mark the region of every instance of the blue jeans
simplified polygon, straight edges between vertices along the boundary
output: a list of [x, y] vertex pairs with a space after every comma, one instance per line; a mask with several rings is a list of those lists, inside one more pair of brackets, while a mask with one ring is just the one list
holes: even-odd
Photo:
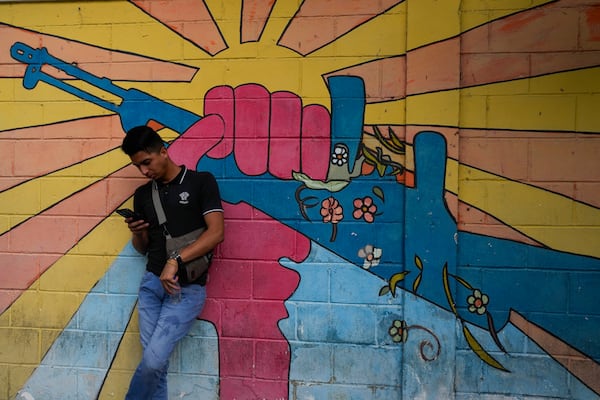
[[143, 349], [142, 359], [133, 376], [126, 396], [126, 400], [164, 400], [168, 400], [167, 381], [167, 374], [170, 356], [178, 341], [186, 335], [202, 309], [206, 296], [205, 286], [193, 285], [182, 286], [180, 299], [174, 301], [164, 290], [158, 277], [152, 273], [147, 271], [143, 276], [140, 286], [138, 304], [140, 339]]

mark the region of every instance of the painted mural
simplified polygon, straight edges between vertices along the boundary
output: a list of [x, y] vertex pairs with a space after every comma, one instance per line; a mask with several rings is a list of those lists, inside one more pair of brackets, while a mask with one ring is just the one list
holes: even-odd
[[218, 179], [226, 211], [226, 237], [211, 268], [206, 307], [171, 359], [170, 398], [217, 399], [438, 399], [507, 398], [592, 399], [600, 397], [600, 167], [600, 3], [582, 0], [517, 0], [499, 6], [477, 1], [263, 0], [135, 0], [117, 1], [0, 3], [0, 228], [0, 399], [122, 399], [140, 354], [137, 335], [136, 294], [145, 259], [129, 245], [129, 232], [114, 210], [127, 204], [142, 178], [119, 148], [125, 130], [144, 123], [158, 129], [174, 159], [194, 169], [211, 171]]

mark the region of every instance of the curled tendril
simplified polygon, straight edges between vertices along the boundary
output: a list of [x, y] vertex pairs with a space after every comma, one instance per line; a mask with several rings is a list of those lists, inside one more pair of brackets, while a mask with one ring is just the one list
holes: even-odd
[[[301, 192], [308, 187], [303, 184], [296, 189], [295, 194], [295, 200], [298, 202], [299, 210], [304, 219], [308, 221], [309, 218], [306, 212], [307, 209], [317, 206], [319, 204], [317, 196], [309, 196], [301, 199]], [[314, 201], [314, 203], [310, 202]]]
[[[421, 358], [425, 361], [431, 362], [437, 359], [440, 354], [441, 350], [441, 344], [439, 340], [435, 334], [429, 329], [423, 326], [419, 325], [411, 325], [407, 327], [407, 331], [414, 329], [419, 329], [424, 331], [428, 333], [435, 340], [435, 344], [427, 339], [423, 339], [419, 344], [419, 350]], [[431, 355], [427, 353], [432, 353]]]

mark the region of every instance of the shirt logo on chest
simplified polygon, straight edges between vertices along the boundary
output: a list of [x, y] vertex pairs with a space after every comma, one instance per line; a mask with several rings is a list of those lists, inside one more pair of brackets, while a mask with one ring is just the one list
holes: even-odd
[[179, 202], [181, 204], [187, 204], [189, 203], [189, 199], [190, 195], [188, 192], [183, 192], [179, 194], [180, 199]]

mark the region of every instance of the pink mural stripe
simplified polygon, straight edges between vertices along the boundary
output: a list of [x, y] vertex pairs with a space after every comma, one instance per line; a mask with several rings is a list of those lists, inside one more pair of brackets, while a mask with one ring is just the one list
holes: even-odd
[[115, 115], [109, 116], [101, 116], [86, 118], [40, 126], [27, 127], [4, 131], [1, 134], [3, 139], [43, 140], [66, 139], [92, 139], [100, 137], [105, 138], [113, 138], [122, 139], [124, 135], [123, 131], [120, 127], [120, 121], [119, 117]]
[[337, 75], [345, 75], [358, 76], [362, 78], [365, 84], [366, 102], [371, 103], [396, 100], [404, 98], [406, 94], [406, 56], [401, 56], [389, 57], [342, 69], [330, 74], [326, 74], [324, 78]]
[[[597, 165], [600, 148], [600, 134], [584, 134], [572, 133], [483, 130], [469, 129], [460, 129], [460, 162], [513, 180], [531, 184], [600, 208], [600, 200], [597, 195], [597, 183], [600, 179], [600, 171], [590, 166]], [[565, 146], [569, 147], [567, 152]]]
[[558, 362], [568, 371], [597, 393], [600, 393], [600, 365], [596, 362], [550, 333], [544, 329], [529, 321], [516, 311], [511, 310], [509, 318], [511, 323], [531, 339]]
[[244, 0], [242, 4], [242, 16], [241, 39], [242, 43], [258, 41], [266, 23], [269, 15], [276, 0]]
[[[65, 199], [53, 207], [26, 221], [0, 237], [0, 274], [0, 312], [4, 311], [25, 289], [67, 252], [106, 217], [110, 213], [126, 200], [143, 181], [135, 167], [129, 166], [118, 172]], [[11, 265], [18, 265], [20, 268], [6, 268]]]
[[[10, 48], [16, 42], [22, 42], [34, 49], [45, 47], [49, 53], [55, 55], [60, 54], [60, 59], [69, 62], [76, 62], [78, 67], [96, 76], [109, 78], [115, 80], [148, 81], [190, 81], [198, 69], [186, 66], [106, 49], [61, 38], [0, 24], [0, 77], [22, 77], [26, 66], [11, 57]], [[49, 68], [46, 72], [60, 79], [70, 78], [69, 76], [57, 70]]]
[[407, 94], [423, 93], [456, 88], [459, 86], [460, 76], [460, 65], [459, 61], [460, 49], [461, 44], [459, 38], [453, 38], [441, 42], [419, 48], [412, 51], [407, 54], [407, 67], [406, 88]]
[[[2, 268], [0, 268], [0, 287], [2, 291], [9, 290], [14, 291], [16, 296], [22, 291], [28, 288], [40, 274], [40, 254], [26, 254], [6, 253], [2, 255]], [[56, 260], [57, 255], [43, 255], [42, 253], [41, 258], [43, 259], [42, 263]], [[1, 245], [5, 248], [6, 241]], [[5, 307], [0, 307], [3, 311]], [[5, 239], [0, 239], [1, 242]]]
[[165, 1], [143, 0], [129, 0], [133, 3], [155, 18], [160, 21], [185, 38], [196, 44], [208, 53], [214, 55], [227, 47], [217, 25], [206, 6], [205, 2], [201, 0], [175, 0]]
[[[291, 360], [288, 345], [277, 325], [278, 321], [289, 316], [283, 302], [297, 289], [299, 277], [296, 272], [281, 266], [278, 260], [283, 257], [299, 262], [306, 258], [310, 250], [310, 241], [304, 236], [244, 203], [233, 206], [225, 204], [226, 225], [225, 240], [217, 250], [215, 266], [211, 267], [210, 283], [207, 287], [207, 302], [199, 318], [212, 322], [215, 326], [219, 337], [220, 377], [221, 398], [239, 398], [232, 394], [254, 393], [256, 398], [287, 398], [287, 379]], [[222, 291], [223, 286], [235, 286], [235, 291]], [[248, 376], [249, 371], [257, 370], [256, 376]], [[251, 275], [255, 279], [243, 279]], [[256, 282], [262, 277], [264, 282]], [[240, 293], [245, 294], [245, 298], [240, 297]]]
[[[0, 151], [0, 175], [12, 178], [8, 180], [0, 179], [0, 190], [4, 190], [24, 181], [50, 173], [72, 165], [106, 152], [120, 146], [123, 136], [118, 118], [112, 116], [94, 118], [91, 124], [89, 118], [39, 127], [19, 129], [8, 131], [2, 133], [3, 145]], [[53, 157], [32, 157], [28, 155], [41, 153], [50, 154]]]
[[[460, 231], [484, 235], [497, 238], [512, 240], [534, 246], [541, 246], [540, 243], [528, 237], [483, 211], [476, 208], [471, 205], [458, 200], [457, 196], [447, 192], [445, 197], [453, 216], [457, 222], [457, 229]], [[457, 210], [456, 215], [453, 210]]]
[[291, 49], [302, 55], [306, 55], [326, 45], [364, 23], [403, 1], [399, 0], [383, 0], [376, 2], [368, 2], [340, 0], [323, 1], [319, 0], [305, 0], [277, 44]]
[[[600, 20], [600, 5], [575, 8], [572, 1], [561, 1], [506, 17], [474, 29], [461, 35], [462, 57], [461, 55], [462, 80], [461, 85], [464, 87], [546, 74], [567, 70], [596, 66], [600, 65], [600, 41], [592, 39], [598, 34], [598, 20]], [[558, 25], [562, 29], [554, 29]]]
[[585, 16], [586, 17], [580, 20], [581, 25], [581, 32], [582, 36], [580, 40], [584, 49], [588, 49], [590, 47], [597, 50], [600, 49], [600, 4], [593, 4], [584, 11]]
[[531, 62], [530, 76], [537, 76], [549, 73], [579, 69], [580, 68], [595, 67], [600, 65], [600, 50], [596, 50], [594, 51], [571, 53], [568, 57], [562, 52], [531, 54], [530, 58]]

